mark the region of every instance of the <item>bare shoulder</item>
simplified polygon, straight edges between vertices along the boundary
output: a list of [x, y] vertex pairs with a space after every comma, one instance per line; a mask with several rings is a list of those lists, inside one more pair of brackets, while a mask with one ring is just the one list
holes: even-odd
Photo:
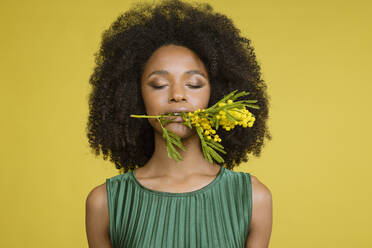
[[271, 202], [272, 195], [270, 189], [254, 175], [251, 175], [252, 190], [252, 194], [253, 200], [254, 201], [257, 203], [263, 204], [266, 203]]
[[252, 218], [250, 223], [248, 236], [246, 242], [246, 247], [253, 248], [259, 247], [261, 248], [265, 247], [266, 248], [269, 246], [269, 242], [271, 234], [272, 226], [272, 195], [270, 189], [262, 182], [255, 176], [251, 175], [252, 191]]
[[107, 208], [107, 196], [106, 183], [103, 183], [93, 188], [89, 193], [86, 200], [86, 204], [93, 208], [94, 209], [98, 209]]
[[109, 232], [109, 218], [107, 198], [106, 182], [93, 188], [89, 193], [86, 199], [86, 231], [89, 247], [111, 247]]

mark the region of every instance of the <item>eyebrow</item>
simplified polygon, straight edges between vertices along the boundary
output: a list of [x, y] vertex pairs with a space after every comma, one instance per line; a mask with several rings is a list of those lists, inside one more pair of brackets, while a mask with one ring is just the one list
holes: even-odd
[[[160, 75], [169, 74], [169, 72], [165, 70], [156, 70], [158, 71], [154, 71], [150, 73], [147, 77], [148, 78], [153, 75]], [[190, 71], [186, 71], [185, 73], [191, 75], [197, 74], [205, 78], [206, 79], [207, 79], [205, 74], [197, 70], [188, 70]]]

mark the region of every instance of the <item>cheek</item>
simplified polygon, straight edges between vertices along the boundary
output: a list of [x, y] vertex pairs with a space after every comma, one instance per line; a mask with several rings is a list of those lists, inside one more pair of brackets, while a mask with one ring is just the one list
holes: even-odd
[[200, 101], [199, 105], [203, 108], [207, 108], [208, 106], [209, 101], [210, 97], [210, 90], [209, 88], [207, 89], [201, 94]]
[[207, 107], [210, 99], [210, 93], [211, 95], [210, 89], [209, 89], [207, 94], [204, 100], [205, 100], [205, 107]]
[[151, 109], [150, 100], [150, 96], [147, 91], [142, 90], [142, 99], [146, 110], [146, 114], [149, 115], [152, 110]]
[[157, 115], [163, 112], [162, 107], [164, 105], [163, 101], [164, 101], [163, 97], [161, 97], [161, 95], [154, 94], [147, 92], [143, 92], [143, 99], [147, 114], [148, 115]]
[[199, 92], [191, 92], [189, 95], [189, 103], [192, 107], [192, 109], [196, 110], [199, 108], [203, 109], [208, 107], [209, 100], [210, 96], [210, 91], [207, 89], [204, 90]]

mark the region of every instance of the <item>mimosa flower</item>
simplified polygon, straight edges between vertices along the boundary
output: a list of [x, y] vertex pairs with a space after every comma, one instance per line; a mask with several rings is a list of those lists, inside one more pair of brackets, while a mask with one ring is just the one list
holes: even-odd
[[[237, 98], [249, 94], [245, 91], [235, 94], [237, 90], [236, 90], [227, 95], [215, 104], [207, 109], [198, 109], [193, 112], [188, 112], [187, 114], [183, 112], [180, 113], [184, 121], [183, 124], [191, 128], [195, 128], [200, 138], [204, 157], [210, 162], [213, 163], [213, 159], [220, 163], [225, 161], [215, 150], [225, 154], [224, 148], [220, 143], [222, 140], [216, 132], [220, 126], [227, 131], [229, 131], [235, 128], [235, 126], [240, 126], [244, 128], [253, 126], [255, 119], [254, 115], [245, 108], [249, 107], [258, 109], [259, 107], [253, 103], [257, 103], [257, 100], [247, 100], [233, 101]], [[163, 126], [168, 122], [172, 122], [172, 120], [166, 119], [164, 118], [170, 115], [175, 116], [172, 114], [156, 116], [136, 115], [131, 115], [131, 117], [142, 118], [157, 118], [159, 121], [163, 129], [163, 136], [167, 142], [167, 146], [168, 156], [175, 159], [176, 161], [183, 160], [179, 153], [174, 146], [175, 145], [181, 149], [185, 150], [178, 136]]]

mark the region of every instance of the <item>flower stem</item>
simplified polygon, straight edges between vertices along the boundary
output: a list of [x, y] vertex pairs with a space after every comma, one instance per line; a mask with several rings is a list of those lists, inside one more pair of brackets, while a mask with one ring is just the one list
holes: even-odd
[[141, 118], [159, 118], [162, 116], [158, 115], [160, 116], [155, 116], [141, 115], [135, 115], [131, 114], [130, 116], [132, 117]]

